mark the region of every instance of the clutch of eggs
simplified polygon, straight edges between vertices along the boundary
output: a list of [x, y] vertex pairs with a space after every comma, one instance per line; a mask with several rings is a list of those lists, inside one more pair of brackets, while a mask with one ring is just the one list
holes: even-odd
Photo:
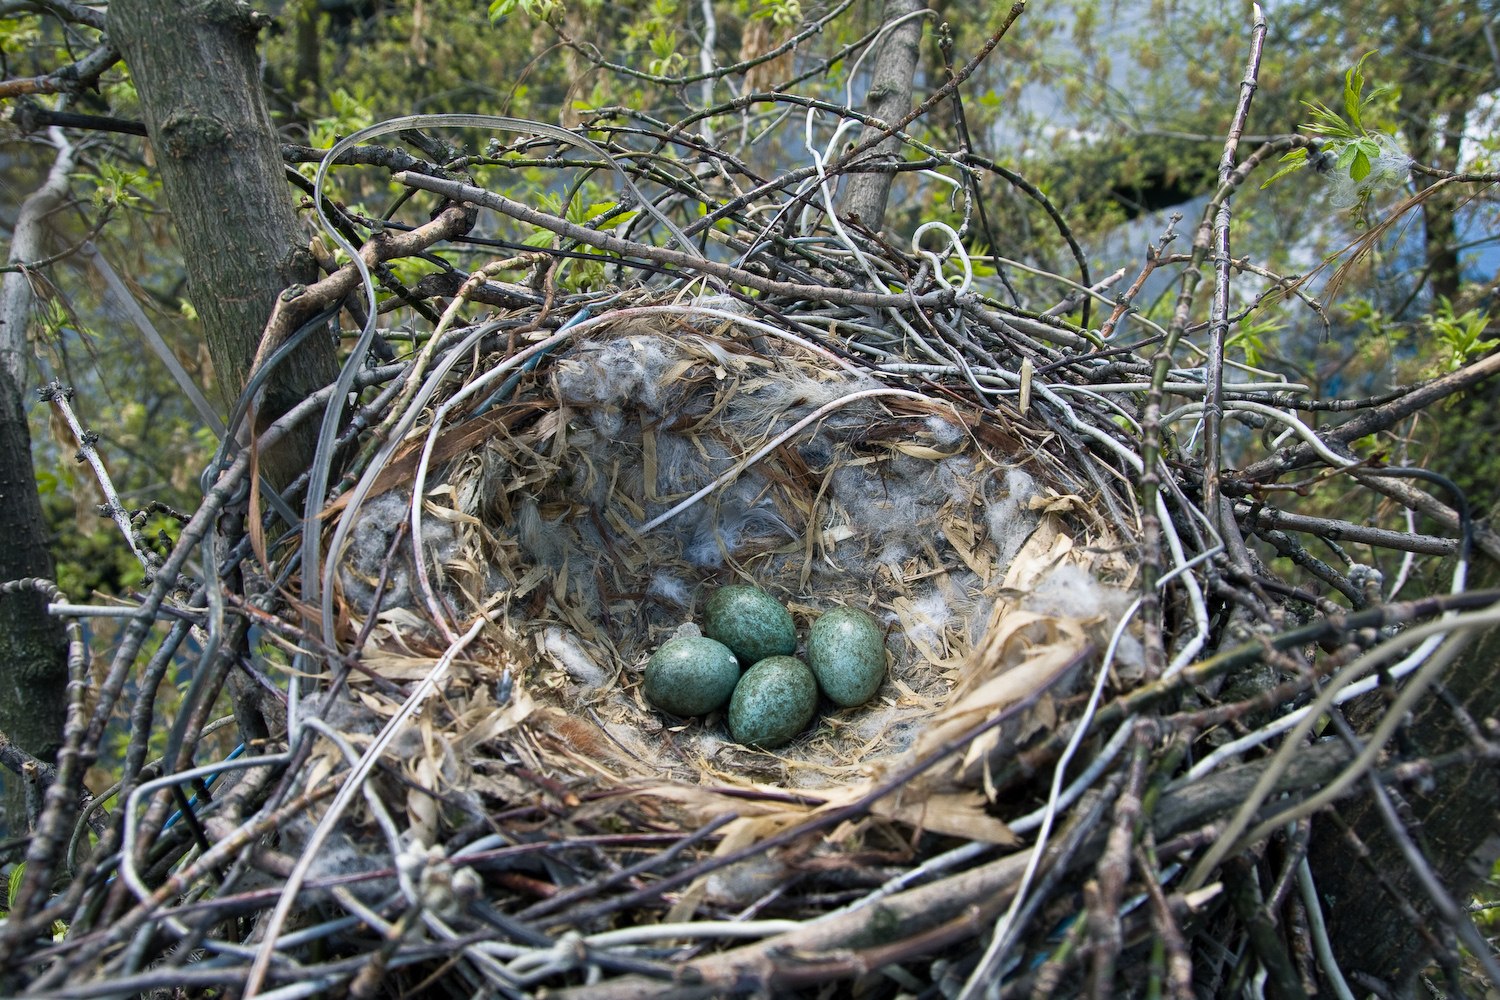
[[759, 587], [732, 584], [715, 590], [705, 606], [702, 637], [677, 637], [664, 644], [647, 662], [643, 684], [645, 697], [658, 708], [677, 716], [707, 715], [729, 703], [728, 726], [735, 741], [769, 750], [792, 741], [815, 716], [819, 691], [840, 708], [859, 706], [874, 696], [886, 674], [884, 630], [872, 615], [856, 608], [838, 607], [820, 616], [811, 626], [806, 643], [806, 663], [792, 656], [797, 646], [795, 623], [785, 607]]

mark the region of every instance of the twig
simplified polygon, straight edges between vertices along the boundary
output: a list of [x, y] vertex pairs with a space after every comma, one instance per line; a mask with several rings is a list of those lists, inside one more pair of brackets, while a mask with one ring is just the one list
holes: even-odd
[[138, 533], [134, 529], [113, 485], [112, 480], [95, 447], [99, 435], [84, 430], [71, 406], [72, 391], [54, 380], [38, 392], [41, 399], [52, 404], [64, 418], [78, 445], [77, 460], [89, 464], [104, 496], [105, 503], [99, 507], [100, 512], [114, 521], [124, 537], [132, 554], [141, 565], [146, 578], [149, 582], [155, 574], [158, 560], [140, 546]]
[[941, 307], [952, 303], [956, 296], [946, 289], [911, 296], [809, 285], [765, 279], [754, 273], [715, 261], [698, 259], [678, 251], [634, 242], [568, 222], [480, 188], [443, 179], [424, 177], [403, 170], [392, 177], [396, 182], [441, 194], [451, 199], [494, 209], [512, 217], [609, 252], [686, 267], [764, 292], [800, 301], [811, 297], [843, 305]]
[[[1209, 332], [1209, 352], [1205, 375], [1208, 387], [1203, 419], [1204, 463], [1204, 505], [1221, 538], [1238, 537], [1238, 527], [1221, 501], [1220, 489], [1223, 397], [1222, 390], [1225, 345], [1228, 338], [1231, 271], [1230, 233], [1230, 194], [1219, 200], [1213, 223], [1213, 257], [1215, 280]], [[1267, 23], [1260, 4], [1252, 3], [1253, 21], [1249, 54], [1237, 104], [1226, 139], [1219, 165], [1220, 190], [1227, 187], [1233, 174], [1238, 146], [1258, 83], [1258, 76]], [[1236, 560], [1242, 568], [1248, 568], [1247, 562]]]

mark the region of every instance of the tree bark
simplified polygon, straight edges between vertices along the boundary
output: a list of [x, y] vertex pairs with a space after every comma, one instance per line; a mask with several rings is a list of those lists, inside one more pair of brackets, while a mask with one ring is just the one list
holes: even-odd
[[321, 14], [316, 0], [302, 0], [291, 8], [295, 21], [295, 44], [296, 56], [290, 90], [296, 106], [301, 114], [305, 114], [322, 98], [320, 25]]
[[[888, 123], [897, 121], [911, 109], [913, 84], [925, 18], [913, 16], [888, 32], [874, 54], [870, 86], [866, 98], [865, 113]], [[852, 172], [847, 176], [839, 207], [841, 214], [855, 217], [868, 228], [878, 232], [883, 226], [893, 175], [887, 171], [862, 173]], [[879, 143], [861, 162], [890, 163], [898, 160], [903, 143], [892, 135]], [[884, 0], [882, 23], [926, 9], [925, 0]]]
[[[23, 400], [28, 368], [27, 326], [34, 300], [30, 275], [23, 270], [7, 273], [0, 285], [0, 540], [0, 582], [26, 578], [53, 579], [53, 565], [48, 547], [48, 534], [33, 469], [29, 431]], [[61, 623], [47, 614], [44, 597], [34, 591], [0, 595], [0, 728], [19, 749], [50, 763], [60, 745], [64, 721], [67, 674], [65, 638]], [[45, 218], [67, 199], [75, 149], [57, 127], [49, 133], [58, 155], [43, 185], [25, 200], [18, 216], [7, 261], [13, 266], [45, 257]], [[5, 814], [0, 836], [18, 836], [27, 831], [24, 790], [20, 775], [0, 768]]]
[[[47, 614], [44, 596], [29, 590], [0, 596], [0, 729], [18, 746], [41, 760], [52, 762], [60, 746], [65, 717], [67, 673], [65, 638], [61, 622]], [[53, 579], [53, 565], [47, 545], [47, 532], [32, 468], [29, 432], [19, 387], [7, 372], [0, 371], [0, 536], [7, 540], [0, 548], [0, 582], [26, 578]], [[29, 830], [20, 775], [1, 769], [5, 814], [0, 836], [20, 836]]]
[[[192, 301], [201, 318], [221, 397], [227, 409], [244, 388], [263, 327], [279, 294], [286, 286], [314, 279], [314, 264], [294, 214], [273, 127], [262, 96], [254, 35], [265, 19], [239, 0], [116, 0], [109, 9], [109, 31], [131, 69], [184, 256]], [[334, 377], [336, 366], [332, 341], [314, 333], [272, 379], [260, 403], [259, 422], [270, 421]], [[311, 428], [267, 457], [263, 467], [278, 484], [305, 468], [315, 429]]]
[[[1464, 199], [1450, 189], [1438, 193], [1424, 201], [1421, 206], [1424, 228], [1425, 262], [1428, 285], [1435, 299], [1444, 298], [1454, 303], [1457, 299], [1461, 284], [1461, 271], [1458, 248], [1457, 213]], [[1428, 130], [1422, 130], [1421, 139], [1413, 142], [1413, 156], [1417, 161], [1457, 171], [1459, 164], [1459, 138], [1451, 132], [1440, 138]], [[1432, 178], [1417, 176], [1418, 186], [1424, 188], [1437, 182]], [[1461, 135], [1465, 115], [1455, 115], [1458, 131]]]

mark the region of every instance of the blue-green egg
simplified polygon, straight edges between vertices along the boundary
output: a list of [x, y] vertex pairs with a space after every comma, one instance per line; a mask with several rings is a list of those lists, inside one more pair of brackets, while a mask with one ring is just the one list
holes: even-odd
[[643, 682], [644, 696], [656, 707], [677, 716], [703, 715], [721, 707], [730, 699], [741, 673], [738, 661], [728, 646], [709, 638], [695, 636], [673, 638], [662, 645], [646, 664]]
[[731, 734], [738, 743], [772, 750], [789, 742], [803, 730], [815, 715], [818, 701], [817, 683], [809, 668], [800, 660], [792, 656], [779, 655], [762, 659], [745, 672], [730, 701], [728, 719]]
[[811, 626], [806, 645], [807, 661], [822, 691], [830, 700], [843, 707], [859, 706], [874, 696], [886, 675], [887, 659], [883, 629], [873, 616], [856, 608], [840, 607], [821, 615]]
[[757, 587], [745, 585], [732, 585], [719, 588], [708, 598], [703, 619], [703, 631], [706, 636], [728, 646], [747, 667], [767, 657], [792, 654], [795, 650], [797, 640], [794, 621], [788, 610], [772, 596]]

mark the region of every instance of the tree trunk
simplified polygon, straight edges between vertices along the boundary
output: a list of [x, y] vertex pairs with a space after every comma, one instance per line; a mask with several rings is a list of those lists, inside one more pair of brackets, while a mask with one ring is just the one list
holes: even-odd
[[[201, 318], [222, 400], [229, 407], [244, 387], [263, 327], [279, 292], [291, 284], [313, 280], [314, 265], [294, 215], [273, 128], [262, 96], [254, 36], [264, 17], [237, 0], [118, 0], [110, 5], [109, 32], [131, 69], [182, 248], [192, 301]], [[328, 337], [313, 334], [280, 370], [263, 395], [258, 420], [267, 422], [333, 379], [336, 370], [334, 348]], [[276, 483], [286, 482], [305, 467], [316, 427], [310, 427], [262, 465]]]
[[[865, 110], [869, 115], [888, 123], [896, 122], [911, 109], [913, 84], [925, 18], [913, 16], [888, 32], [875, 53]], [[868, 228], [878, 232], [883, 225], [893, 174], [884, 171], [868, 173], [849, 173], [839, 205], [841, 214], [855, 217]], [[892, 135], [877, 145], [860, 162], [890, 163], [898, 160], [903, 143]], [[882, 23], [926, 9], [924, 0], [884, 0]]]
[[[34, 300], [29, 273], [8, 272], [0, 284], [0, 539], [0, 582], [32, 577], [52, 580], [53, 566], [47, 543], [48, 535], [33, 471], [30, 436], [23, 402], [28, 368], [27, 325]], [[0, 596], [0, 729], [17, 747], [42, 760], [53, 761], [62, 737], [67, 676], [65, 639], [61, 623], [47, 614], [44, 598], [33, 590]], [[45, 218], [67, 198], [75, 151], [59, 128], [49, 130], [58, 154], [44, 184], [24, 202], [17, 219], [8, 261], [12, 266], [44, 257]], [[17, 775], [2, 771], [5, 813], [0, 835], [20, 836], [28, 830], [22, 782]]]
[[[1424, 230], [1426, 282], [1434, 297], [1456, 300], [1460, 285], [1460, 272], [1456, 215], [1464, 196], [1450, 188], [1426, 199], [1421, 206]], [[1466, 116], [1462, 113], [1440, 116], [1449, 120], [1446, 126], [1441, 128], [1425, 121], [1409, 123], [1406, 128], [1411, 147], [1410, 153], [1416, 161], [1450, 170], [1458, 170], [1458, 135], [1449, 130], [1455, 128], [1460, 135]], [[1425, 188], [1435, 183], [1435, 179], [1422, 175], [1413, 175], [1418, 187]]]
[[[0, 728], [14, 744], [43, 761], [53, 762], [63, 733], [67, 676], [65, 636], [60, 622], [47, 614], [44, 596], [30, 590], [0, 596]], [[5, 372], [0, 370], [0, 536], [8, 540], [0, 548], [0, 582], [30, 577], [52, 580], [53, 567], [46, 541], [47, 533], [32, 468], [29, 433], [19, 385]], [[0, 836], [22, 836], [28, 829], [22, 782], [18, 776], [2, 770], [5, 814]]]
[[305, 115], [313, 108], [322, 97], [320, 20], [321, 14], [316, 0], [302, 0], [291, 9], [295, 20], [295, 44], [296, 56], [290, 90], [299, 113]]

